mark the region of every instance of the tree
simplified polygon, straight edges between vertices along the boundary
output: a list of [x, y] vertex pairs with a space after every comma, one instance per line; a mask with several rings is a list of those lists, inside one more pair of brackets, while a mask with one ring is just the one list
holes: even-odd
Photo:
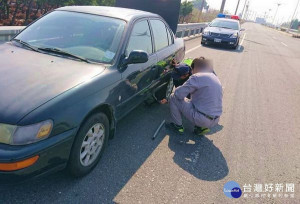
[[187, 16], [192, 13], [193, 9], [193, 3], [191, 2], [186, 1], [182, 3], [181, 2], [180, 13], [180, 18], [182, 18], [182, 22], [184, 22], [186, 16]]
[[206, 1], [207, 0], [197, 0], [193, 1], [193, 3], [194, 7], [198, 9], [198, 10], [202, 12], [203, 9], [207, 9], [208, 5]]
[[97, 4], [103, 6], [115, 6], [115, 0], [97, 0]]
[[294, 19], [293, 21], [292, 19], [291, 25], [291, 29], [293, 29], [298, 30], [299, 22], [299, 20], [298, 19]]
[[0, 0], [0, 26], [7, 25], [27, 25], [39, 17], [56, 8], [64, 6], [77, 5], [92, 5], [111, 6], [115, 6], [115, 0]]
[[199, 22], [200, 20], [200, 18], [202, 14], [203, 8], [207, 8], [207, 2], [204, 0], [197, 0], [193, 1], [193, 3], [194, 7], [198, 9], [199, 10], [198, 19], [197, 21]]

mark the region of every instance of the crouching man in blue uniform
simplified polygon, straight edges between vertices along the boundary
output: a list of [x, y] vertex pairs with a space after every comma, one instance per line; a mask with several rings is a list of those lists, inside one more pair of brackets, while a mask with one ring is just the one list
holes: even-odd
[[[214, 73], [209, 61], [202, 57], [193, 60], [191, 67], [193, 75], [181, 86], [175, 89], [175, 92], [171, 95], [169, 100], [172, 122], [166, 124], [167, 127], [175, 131], [180, 134], [184, 134], [184, 128], [182, 124], [182, 115], [195, 125], [194, 133], [198, 135], [202, 135], [209, 132], [211, 128], [218, 124], [220, 117], [222, 113], [222, 86], [218, 78]], [[191, 99], [186, 98], [190, 93]]]

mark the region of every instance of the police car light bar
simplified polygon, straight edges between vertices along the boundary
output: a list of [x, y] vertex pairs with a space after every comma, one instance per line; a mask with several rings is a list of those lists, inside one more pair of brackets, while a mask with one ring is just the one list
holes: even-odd
[[239, 20], [239, 16], [235, 15], [233, 15], [232, 14], [231, 19]]
[[220, 13], [216, 16], [219, 18], [225, 18], [225, 14]]
[[229, 15], [221, 13], [220, 12], [217, 16], [217, 18], [227, 18], [232, 19], [239, 20], [239, 16], [235, 15]]

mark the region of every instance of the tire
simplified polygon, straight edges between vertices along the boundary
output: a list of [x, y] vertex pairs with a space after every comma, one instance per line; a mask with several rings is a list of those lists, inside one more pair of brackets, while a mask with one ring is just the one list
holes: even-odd
[[239, 44], [239, 39], [236, 44], [237, 45], [235, 45], [231, 48], [235, 50], [236, 48], [237, 50], [237, 48]]
[[80, 128], [76, 137], [71, 151], [67, 168], [70, 174], [75, 177], [81, 177], [87, 174], [96, 166], [100, 159], [104, 151], [104, 150], [108, 143], [109, 133], [109, 123], [108, 119], [106, 115], [102, 113], [96, 113], [91, 116], [84, 122]]
[[174, 86], [172, 77], [170, 77], [169, 82], [168, 80], [166, 84], [166, 82], [162, 85], [156, 88], [150, 97], [144, 101], [145, 105], [150, 106], [153, 104], [158, 102], [162, 100], [163, 99], [168, 99], [171, 94], [173, 90]]
[[171, 77], [168, 83], [165, 94], [165, 98], [167, 98], [168, 99], [172, 93], [174, 88], [174, 85], [173, 78]]

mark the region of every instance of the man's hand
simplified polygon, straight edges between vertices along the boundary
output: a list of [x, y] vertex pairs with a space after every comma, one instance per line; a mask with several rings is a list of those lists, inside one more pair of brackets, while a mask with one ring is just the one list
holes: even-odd
[[170, 63], [170, 65], [174, 68], [178, 63], [177, 64], [176, 59], [173, 59]]
[[168, 103], [167, 99], [162, 99], [160, 102], [160, 104], [164, 104]]

